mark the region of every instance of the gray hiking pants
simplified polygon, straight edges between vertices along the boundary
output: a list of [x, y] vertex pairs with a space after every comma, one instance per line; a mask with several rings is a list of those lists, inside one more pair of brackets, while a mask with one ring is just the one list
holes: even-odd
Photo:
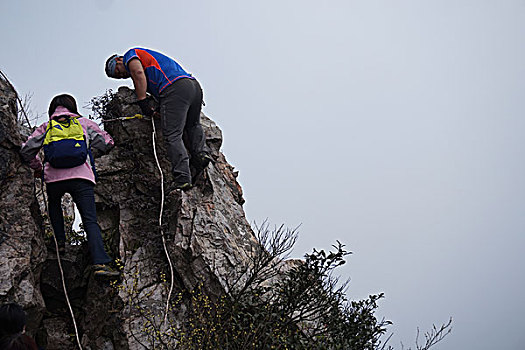
[[201, 87], [197, 80], [187, 78], [183, 78], [178, 80], [161, 92], [160, 97], [160, 109], [163, 133], [166, 143], [168, 156], [172, 166], [172, 171], [175, 183], [180, 184], [188, 182], [191, 183], [191, 177], [189, 165], [189, 159], [188, 150], [191, 157], [203, 151], [205, 140], [205, 136], [200, 121], [201, 108], [203, 96]]

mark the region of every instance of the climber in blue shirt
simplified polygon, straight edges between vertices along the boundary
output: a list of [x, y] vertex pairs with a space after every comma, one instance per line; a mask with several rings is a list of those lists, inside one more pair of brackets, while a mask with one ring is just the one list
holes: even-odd
[[[105, 67], [105, 71], [108, 77], [118, 79], [132, 78], [139, 105], [144, 115], [151, 116], [155, 113], [149, 105], [146, 94], [147, 92], [159, 99], [161, 120], [169, 158], [171, 163], [174, 180], [173, 189], [189, 190], [192, 186], [192, 177], [190, 171], [190, 160], [196, 170], [195, 175], [207, 167], [212, 158], [204, 149], [205, 145], [205, 136], [200, 121], [201, 108], [203, 97], [201, 86], [195, 78], [184, 70], [176, 61], [158, 52], [149, 49], [139, 48], [131, 48], [122, 57], [116, 54], [108, 58]], [[183, 134], [187, 141], [186, 147], [183, 139]]]

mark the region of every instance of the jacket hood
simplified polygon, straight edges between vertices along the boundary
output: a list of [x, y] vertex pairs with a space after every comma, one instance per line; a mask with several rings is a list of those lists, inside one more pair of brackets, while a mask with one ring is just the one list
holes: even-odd
[[50, 120], [55, 118], [56, 117], [65, 115], [70, 116], [78, 116], [78, 114], [76, 114], [70, 111], [65, 107], [61, 106], [57, 106], [57, 107], [54, 112], [49, 118]]

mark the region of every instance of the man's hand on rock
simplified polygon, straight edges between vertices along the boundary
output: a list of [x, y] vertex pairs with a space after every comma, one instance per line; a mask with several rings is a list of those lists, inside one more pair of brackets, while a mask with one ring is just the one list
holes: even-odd
[[149, 102], [148, 99], [141, 99], [143, 100], [138, 100], [138, 104], [141, 109], [143, 115], [150, 117], [154, 114], [155, 111], [149, 106]]

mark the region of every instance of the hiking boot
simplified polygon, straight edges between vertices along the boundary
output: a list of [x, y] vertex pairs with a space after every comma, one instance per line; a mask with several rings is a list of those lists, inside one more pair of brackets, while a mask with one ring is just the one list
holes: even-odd
[[179, 190], [186, 191], [192, 188], [192, 184], [188, 182], [183, 182], [185, 183], [175, 183], [168, 186], [167, 193], [170, 193], [176, 190]]
[[211, 156], [208, 152], [203, 151], [192, 157], [191, 162], [193, 166], [192, 173], [192, 184], [196, 184], [201, 177], [208, 166], [210, 162], [213, 162], [213, 158]]
[[59, 254], [65, 254], [65, 241], [57, 241], [58, 246], [58, 250]]
[[94, 264], [93, 267], [95, 277], [116, 277], [120, 276], [120, 273], [109, 266], [110, 265], [104, 264]]
[[[51, 241], [47, 242], [46, 245], [48, 251], [51, 252], [56, 253], [56, 246], [53, 238]], [[57, 240], [59, 254], [65, 254], [65, 241], [63, 241]]]
[[199, 152], [195, 157], [196, 164], [198, 168], [205, 169], [208, 165], [209, 163], [213, 161], [213, 159], [209, 153], [205, 151], [201, 151], [203, 152]]

